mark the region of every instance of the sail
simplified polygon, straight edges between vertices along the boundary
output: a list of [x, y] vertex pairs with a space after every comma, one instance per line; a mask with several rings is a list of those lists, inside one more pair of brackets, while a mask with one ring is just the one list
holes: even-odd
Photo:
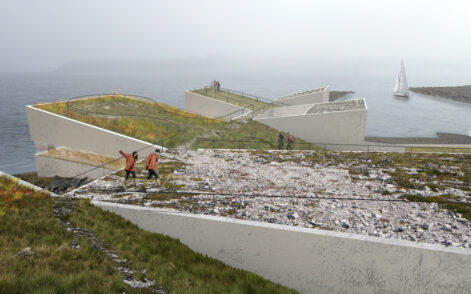
[[409, 94], [409, 90], [404, 64], [402, 59], [401, 62], [401, 66], [400, 71], [397, 77], [396, 83], [394, 91], [396, 95], [403, 96], [408, 96]]

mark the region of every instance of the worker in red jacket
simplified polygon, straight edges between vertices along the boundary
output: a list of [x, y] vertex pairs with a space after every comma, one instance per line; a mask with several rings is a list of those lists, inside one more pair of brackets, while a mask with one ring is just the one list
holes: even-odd
[[160, 149], [156, 149], [155, 152], [150, 153], [147, 158], [145, 162], [146, 168], [148, 171], [148, 176], [146, 180], [145, 179], [145, 184], [146, 186], [148, 182], [153, 176], [155, 177], [155, 181], [157, 185], [160, 185], [160, 182], [158, 174], [156, 171], [156, 164], [158, 160], [157, 154], [160, 153]]
[[128, 154], [120, 150], [120, 154], [125, 158], [126, 158], [126, 162], [125, 169], [126, 174], [124, 182], [125, 186], [127, 184], [127, 180], [130, 174], [132, 174], [133, 179], [133, 183], [136, 184], [136, 176], [134, 166], [138, 158], [138, 154], [137, 151], [134, 151], [131, 156], [131, 154]]

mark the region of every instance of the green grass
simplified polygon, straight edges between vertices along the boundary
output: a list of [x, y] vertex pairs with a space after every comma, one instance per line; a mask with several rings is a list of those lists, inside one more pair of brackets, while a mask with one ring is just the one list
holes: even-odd
[[[100, 253], [90, 247], [89, 243], [79, 239], [81, 247], [77, 249], [71, 249], [71, 242], [74, 238], [72, 233], [68, 232], [58, 223], [54, 219], [52, 213], [53, 200], [49, 198], [39, 198], [34, 201], [34, 205], [27, 205], [16, 210], [6, 212], [0, 219], [0, 293], [116, 293], [124, 288], [129, 293], [140, 293], [127, 287], [122, 281], [121, 275], [117, 273], [107, 274], [107, 268], [115, 266], [107, 259]], [[19, 258], [16, 253], [27, 247], [31, 247], [36, 257]], [[27, 189], [17, 185], [18, 190], [27, 194]], [[23, 196], [23, 202], [33, 200]], [[5, 192], [4, 188], [0, 192]]]
[[[256, 149], [261, 150], [278, 149], [278, 143], [277, 143], [279, 131], [253, 120], [249, 120], [246, 122], [239, 122], [235, 121], [224, 128], [220, 128], [216, 134], [197, 140], [192, 146], [193, 148], [214, 149]], [[293, 145], [293, 149], [304, 150], [319, 150], [322, 148], [298, 138], [295, 138], [295, 142]], [[287, 132], [280, 132], [284, 134], [285, 140], [284, 148], [286, 148], [286, 144]], [[245, 141], [257, 141], [255, 142], [243, 142]], [[210, 141], [212, 140], [223, 140], [221, 141]]]
[[107, 96], [94, 99], [83, 99], [65, 102], [35, 105], [35, 107], [97, 126], [152, 143], [159, 143], [171, 148], [187, 142], [196, 136], [204, 134], [227, 123], [220, 120], [216, 120], [180, 110], [168, 105], [156, 103], [135, 99], [131, 97], [119, 95]]
[[222, 90], [216, 92], [211, 88], [204, 88], [200, 89], [192, 90], [192, 92], [209, 97], [225, 102], [250, 109], [256, 111], [264, 107], [268, 107], [270, 103], [269, 103], [239, 94]]
[[[277, 149], [277, 143], [278, 131], [272, 128], [252, 120], [247, 122], [235, 121], [228, 122], [213, 119], [186, 112], [167, 105], [147, 102], [120, 95], [114, 95], [90, 99], [75, 100], [68, 103], [62, 102], [36, 105], [35, 107], [113, 131], [132, 137], [171, 148], [188, 143], [193, 148], [228, 148]], [[293, 149], [314, 149], [318, 148], [297, 138]], [[226, 140], [226, 142], [205, 142], [194, 139], [201, 138], [212, 140]], [[259, 141], [255, 143], [240, 143], [234, 141], [247, 141]], [[262, 143], [267, 141], [276, 142], [271, 144]]]
[[[76, 237], [61, 226], [54, 218], [52, 212], [54, 199], [44, 198], [43, 194], [35, 194], [28, 189], [18, 185], [0, 176], [1, 197], [34, 204], [6, 210], [0, 217], [0, 293], [123, 293], [147, 293], [137, 289], [133, 289], [122, 282], [123, 278], [116, 265], [100, 251], [92, 248], [88, 240]], [[146, 277], [156, 281], [156, 287], [162, 287], [173, 293], [296, 293], [291, 290], [262, 278], [252, 273], [230, 267], [219, 261], [196, 253], [177, 240], [158, 234], [146, 232], [120, 217], [92, 206], [87, 200], [81, 200], [69, 219], [73, 225], [92, 231], [100, 242], [109, 249], [115, 250], [121, 259], [125, 258], [131, 261], [133, 268], [144, 267], [147, 271]], [[15, 254], [27, 247], [31, 247], [36, 256], [23, 258]], [[72, 249], [71, 244], [72, 240], [79, 241], [80, 248]]]
[[460, 213], [465, 219], [471, 220], [471, 203], [446, 203], [449, 202], [453, 202], [457, 200], [457, 196], [447, 194], [443, 194], [443, 195], [431, 197], [427, 197], [418, 195], [406, 195], [399, 197], [402, 199], [406, 199], [412, 202], [434, 203], [438, 203], [441, 207], [452, 211], [456, 213]]
[[178, 241], [162, 235], [146, 232], [140, 229], [135, 225], [114, 214], [102, 211], [83, 200], [71, 218], [72, 222], [82, 227], [86, 227], [93, 232], [100, 239], [113, 245], [121, 258], [125, 258], [132, 261], [134, 266], [146, 268], [148, 277], [155, 280], [158, 286], [167, 289], [172, 293], [294, 293], [294, 291], [273, 283], [246, 271], [235, 269], [216, 260], [194, 252]]

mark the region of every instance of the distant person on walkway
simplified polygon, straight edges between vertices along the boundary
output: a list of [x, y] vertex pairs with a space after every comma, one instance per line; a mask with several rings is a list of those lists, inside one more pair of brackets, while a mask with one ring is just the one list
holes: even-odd
[[212, 87], [214, 91], [215, 94], [216, 92], [216, 87], [217, 83], [216, 80], [213, 80]]
[[121, 150], [120, 149], [120, 153], [125, 159], [126, 157], [126, 161], [125, 170], [126, 174], [124, 182], [125, 186], [127, 184], [127, 180], [130, 174], [132, 174], [133, 179], [133, 183], [136, 184], [136, 176], [134, 166], [138, 158], [138, 155], [136, 151], [133, 152], [132, 155], [126, 153]]
[[284, 137], [282, 133], [280, 131], [278, 138], [278, 148], [279, 150], [283, 150], [284, 142]]
[[220, 82], [218, 81], [216, 81], [216, 90], [219, 91], [220, 89]]
[[155, 177], [155, 181], [157, 185], [160, 185], [160, 182], [158, 174], [156, 171], [156, 164], [158, 160], [157, 154], [160, 153], [160, 149], [156, 149], [155, 152], [150, 153], [147, 158], [145, 162], [146, 168], [148, 171], [148, 176], [146, 180], [145, 181], [145, 185], [147, 185], [148, 181], [153, 177]]
[[294, 143], [294, 137], [290, 134], [288, 132], [287, 141], [287, 150], [292, 150], [292, 146]]

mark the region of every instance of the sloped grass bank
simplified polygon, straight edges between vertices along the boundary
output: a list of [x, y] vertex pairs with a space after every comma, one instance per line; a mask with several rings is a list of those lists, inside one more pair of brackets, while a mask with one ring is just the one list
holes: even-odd
[[[0, 190], [2, 199], [9, 198], [14, 201], [4, 201], [0, 203], [4, 213], [0, 218], [0, 293], [117, 293], [126, 287], [119, 272], [107, 273], [107, 269], [114, 266], [111, 261], [95, 250], [87, 242], [80, 240], [80, 249], [72, 249], [71, 244], [73, 234], [65, 230], [59, 223], [55, 221], [52, 214], [53, 200], [43, 193], [33, 192], [29, 189], [18, 185], [5, 178], [0, 178], [1, 185]], [[35, 254], [30, 257], [21, 257], [16, 254], [28, 246]], [[128, 293], [139, 293], [129, 288], [125, 288]]]
[[130, 259], [136, 267], [142, 266], [147, 269], [147, 277], [155, 280], [157, 285], [166, 289], [171, 293], [296, 293], [291, 290], [266, 280], [256, 275], [246, 271], [235, 269], [221, 262], [194, 252], [180, 242], [169, 237], [141, 230], [135, 225], [112, 213], [104, 212], [100, 209], [93, 206], [86, 200], [82, 200], [78, 208], [73, 214], [71, 218], [72, 223], [87, 228], [106, 243], [112, 244], [122, 258]]
[[215, 120], [192, 113], [183, 111], [171, 106], [120, 95], [112, 95], [97, 98], [73, 100], [68, 102], [63, 102], [35, 105], [35, 107], [74, 119], [142, 140], [153, 143], [162, 143], [167, 147], [175, 147], [188, 141], [195, 136], [201, 135], [225, 123], [221, 120]]
[[[116, 264], [101, 252], [91, 247], [88, 239], [75, 237], [72, 232], [65, 230], [54, 218], [52, 213], [54, 200], [44, 193], [39, 193], [18, 185], [5, 177], [0, 177], [0, 186], [1, 206], [3, 213], [0, 217], [0, 293], [147, 293], [138, 289], [134, 289], [125, 284]], [[103, 244], [109, 244], [123, 257], [131, 261], [135, 267], [141, 266], [147, 270], [147, 277], [155, 280], [157, 285], [166, 289], [171, 293], [296, 293], [291, 290], [266, 280], [252, 273], [232, 268], [218, 261], [194, 252], [178, 241], [162, 235], [146, 232], [115, 214], [103, 211], [82, 200], [69, 219], [73, 225], [92, 231]], [[34, 255], [21, 257], [17, 253], [29, 246]], [[81, 245], [78, 249], [72, 249], [72, 240]]]
[[[228, 122], [213, 119], [180, 110], [168, 105], [150, 102], [121, 95], [111, 95], [94, 98], [74, 100], [67, 102], [63, 102], [35, 105], [35, 107], [100, 127], [138, 139], [172, 148], [188, 143], [191, 148], [232, 148], [277, 149], [278, 131], [253, 120]], [[295, 144], [294, 149], [316, 149], [313, 144]], [[207, 140], [225, 140], [218, 142], [200, 141], [196, 138], [203, 138]], [[240, 145], [238, 141], [259, 141]], [[296, 139], [296, 143], [307, 143], [300, 139]], [[274, 144], [266, 144], [265, 141], [274, 142]]]
[[[210, 136], [198, 140], [192, 145], [193, 149], [201, 148], [204, 149], [246, 149], [269, 150], [278, 149], [278, 143], [277, 143], [279, 131], [253, 120], [247, 120], [249, 121], [239, 122], [235, 121], [223, 128], [218, 129], [218, 131]], [[319, 150], [322, 148], [298, 138], [295, 138], [295, 143], [292, 145], [293, 149], [300, 150]], [[284, 149], [286, 149], [286, 144], [287, 132], [281, 132], [284, 136]]]

